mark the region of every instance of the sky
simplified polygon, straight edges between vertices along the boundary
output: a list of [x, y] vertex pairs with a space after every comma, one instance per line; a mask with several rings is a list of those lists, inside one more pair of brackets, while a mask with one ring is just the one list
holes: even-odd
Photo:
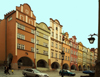
[[92, 36], [96, 39], [95, 40], [93, 44], [90, 44], [87, 38], [91, 37], [89, 36], [88, 35], [96, 33], [97, 35], [98, 33], [98, 0], [3, 0], [1, 1], [0, 2], [0, 19], [4, 19], [4, 15], [10, 11], [15, 10], [16, 10], [16, 6], [20, 6], [20, 4], [24, 4], [25, 3], [30, 4], [28, 5], [32, 8], [31, 9], [36, 17], [36, 22], [38, 23], [43, 22], [47, 24], [47, 26], [50, 26], [50, 18], [54, 19], [53, 20], [57, 19], [63, 27], [62, 28], [62, 32], [65, 31], [63, 32], [68, 32], [69, 36], [70, 39], [71, 37], [75, 35], [77, 39], [76, 42], [81, 42], [85, 47], [90, 48], [97, 48], [98, 46], [98, 37], [96, 36]]

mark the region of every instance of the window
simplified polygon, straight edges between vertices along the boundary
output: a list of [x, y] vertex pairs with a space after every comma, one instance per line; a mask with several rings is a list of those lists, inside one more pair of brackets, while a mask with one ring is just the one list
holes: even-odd
[[61, 44], [60, 46], [59, 44], [59, 50], [60, 48]]
[[20, 49], [24, 50], [25, 49], [25, 45], [19, 44], [17, 44], [17, 48]]
[[25, 49], [25, 46], [23, 45], [21, 45], [21, 49], [25, 50], [23, 49]]
[[70, 53], [70, 50], [68, 48], [68, 53]]
[[56, 43], [56, 47], [57, 49], [57, 45]]
[[34, 39], [32, 38], [31, 37], [31, 42], [34, 43]]
[[56, 34], [56, 38], [58, 38], [58, 34]]
[[9, 16], [8, 21], [12, 20], [12, 17], [10, 17]]
[[67, 49], [66, 47], [66, 51], [67, 53]]
[[34, 34], [34, 30], [32, 29], [31, 28], [31, 33]]
[[39, 32], [36, 32], [37, 36], [39, 36]]
[[36, 52], [39, 53], [39, 49], [36, 49]]
[[17, 28], [24, 30], [25, 30], [25, 26], [18, 23], [17, 24]]
[[45, 50], [44, 49], [43, 54], [45, 54]]
[[68, 60], [69, 62], [69, 58], [68, 56]]
[[43, 43], [43, 46], [48, 47], [48, 44], [47, 43]]
[[74, 54], [75, 56], [75, 52], [74, 50]]
[[25, 36], [21, 34], [17, 33], [17, 38], [25, 40]]
[[61, 37], [60, 35], [60, 39], [61, 41]]
[[52, 36], [54, 36], [54, 32], [52, 32]]
[[20, 49], [21, 49], [21, 45], [19, 44], [17, 44], [17, 48]]
[[58, 30], [57, 26], [56, 29], [57, 30]]
[[34, 48], [32, 47], [31, 46], [31, 51], [34, 52]]
[[56, 59], [57, 57], [57, 52], [55, 55]]
[[66, 55], [65, 60], [67, 60], [67, 56]]
[[36, 44], [39, 44], [39, 40], [38, 41], [37, 39]]
[[51, 52], [51, 57], [53, 57], [53, 52]]
[[53, 46], [53, 42], [52, 41], [51, 46]]
[[65, 48], [63, 46], [63, 52]]
[[61, 58], [61, 54], [59, 54], [59, 60]]

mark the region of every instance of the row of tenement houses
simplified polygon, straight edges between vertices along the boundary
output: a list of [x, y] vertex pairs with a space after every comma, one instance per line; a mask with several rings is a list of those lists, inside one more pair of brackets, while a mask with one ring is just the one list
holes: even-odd
[[[20, 68], [20, 69], [32, 67], [33, 68], [35, 68], [39, 70], [50, 70], [61, 69], [62, 67], [62, 56], [61, 54], [62, 50], [65, 52], [63, 64], [63, 68], [65, 69], [74, 70], [83, 70], [94, 69], [95, 65], [95, 62], [97, 58], [97, 49], [92, 48], [90, 49], [86, 47], [80, 42], [76, 42], [77, 39], [76, 36], [72, 36], [72, 38], [69, 38], [69, 36], [68, 32], [62, 33], [62, 27], [63, 27], [57, 19], [53, 20], [54, 19], [50, 18], [50, 26], [48, 27], [44, 22], [38, 23], [36, 23], [36, 17], [28, 4], [24, 4], [19, 6], [16, 6], [16, 10], [14, 10], [4, 15], [4, 19], [2, 20], [0, 20], [0, 65], [6, 63], [10, 66], [9, 67], [16, 69]], [[61, 40], [64, 38], [64, 41]], [[61, 43], [63, 42], [63, 44]]]

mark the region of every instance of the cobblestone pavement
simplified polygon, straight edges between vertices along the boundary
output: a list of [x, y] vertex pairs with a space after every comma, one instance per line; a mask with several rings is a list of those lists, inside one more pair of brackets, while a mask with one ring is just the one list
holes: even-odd
[[[14, 70], [14, 74], [11, 74], [11, 71], [9, 71], [10, 73], [10, 75], [6, 75], [4, 74], [4, 70], [0, 70], [0, 77], [24, 77], [24, 75], [22, 75], [22, 70]], [[44, 72], [42, 73], [46, 73], [50, 76], [48, 77], [61, 77], [57, 71], [52, 71], [48, 72]], [[75, 75], [77, 76], [74, 76], [74, 77], [77, 77], [83, 76], [87, 74], [83, 74], [82, 71], [72, 71], [77, 74]], [[66, 77], [73, 77], [71, 76], [63, 76]]]

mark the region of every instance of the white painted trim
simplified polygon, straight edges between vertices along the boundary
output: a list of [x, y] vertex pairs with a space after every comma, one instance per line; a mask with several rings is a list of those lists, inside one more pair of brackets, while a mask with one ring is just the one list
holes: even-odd
[[16, 25], [16, 31], [15, 42], [16, 40], [15, 47], [15, 54], [17, 57], [17, 29], [18, 31], [17, 26], [17, 22]]
[[36, 20], [34, 20], [34, 25], [36, 28]]
[[23, 6], [21, 6], [21, 12], [23, 12]]
[[49, 35], [49, 45], [48, 52], [49, 50], [48, 55], [48, 59], [50, 59], [50, 48], [51, 48], [50, 44], [51, 40]]
[[18, 11], [16, 11], [16, 18], [18, 18]]
[[26, 23], [27, 21], [27, 15], [26, 17]]
[[54, 39], [56, 39], [56, 23], [54, 21]]
[[52, 21], [50, 19], [50, 27], [52, 27]]
[[29, 20], [29, 25], [31, 21], [32, 21], [32, 24], [30, 25], [33, 25], [33, 21], [30, 19]]
[[60, 35], [59, 28], [59, 24], [58, 27], [58, 41], [60, 41], [59, 36], [60, 38], [59, 33]]
[[23, 22], [24, 20], [24, 16], [22, 15], [20, 15], [20, 20], [22, 16], [23, 18]]
[[33, 12], [31, 10], [31, 17], [33, 17]]

